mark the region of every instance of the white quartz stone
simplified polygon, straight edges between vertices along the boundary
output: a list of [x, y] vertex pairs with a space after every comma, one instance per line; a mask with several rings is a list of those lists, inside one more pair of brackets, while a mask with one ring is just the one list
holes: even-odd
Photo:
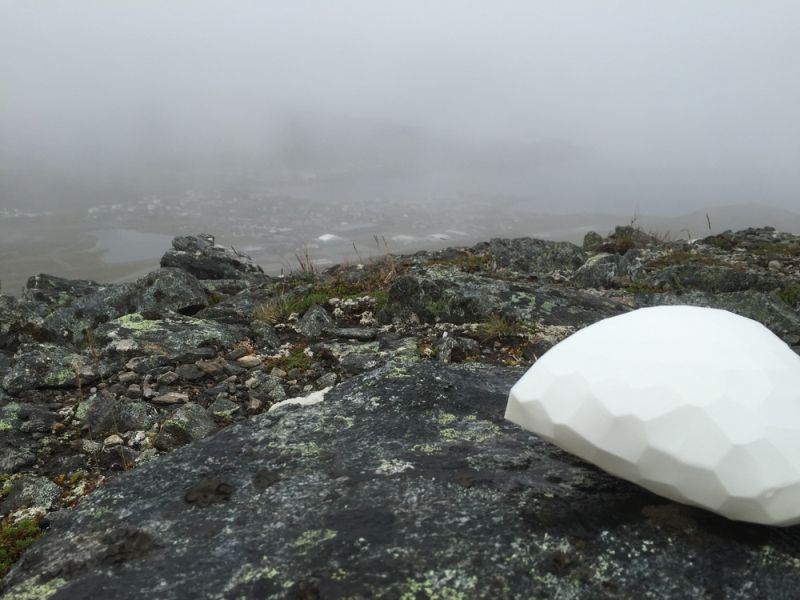
[[543, 355], [511, 389], [506, 418], [609, 472], [675, 501], [706, 508], [731, 519], [784, 526], [800, 523], [800, 357], [760, 323], [722, 310], [684, 306], [667, 306], [642, 309], [601, 321], [570, 336]]

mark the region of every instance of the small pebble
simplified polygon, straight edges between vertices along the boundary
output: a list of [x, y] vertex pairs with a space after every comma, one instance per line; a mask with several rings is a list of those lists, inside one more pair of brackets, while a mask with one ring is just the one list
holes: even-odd
[[263, 361], [261, 358], [255, 355], [247, 355], [237, 359], [237, 364], [245, 368], [252, 368], [261, 365]]
[[137, 382], [139, 379], [139, 375], [132, 371], [128, 371], [119, 375], [119, 382], [123, 384], [128, 384]]
[[122, 437], [116, 434], [113, 434], [104, 439], [104, 445], [107, 447], [116, 446], [124, 444]]
[[189, 402], [188, 394], [179, 392], [170, 392], [153, 398], [152, 401], [154, 404], [165, 405], [183, 403]]
[[178, 375], [173, 371], [169, 371], [158, 376], [157, 380], [156, 380], [159, 385], [172, 385], [178, 379]]

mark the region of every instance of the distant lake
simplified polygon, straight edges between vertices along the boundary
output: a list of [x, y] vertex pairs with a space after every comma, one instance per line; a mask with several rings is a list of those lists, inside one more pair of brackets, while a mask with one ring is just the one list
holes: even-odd
[[120, 263], [160, 258], [171, 246], [172, 237], [168, 235], [145, 233], [127, 229], [103, 229], [90, 232], [97, 238], [95, 249], [102, 252], [102, 260], [106, 263]]

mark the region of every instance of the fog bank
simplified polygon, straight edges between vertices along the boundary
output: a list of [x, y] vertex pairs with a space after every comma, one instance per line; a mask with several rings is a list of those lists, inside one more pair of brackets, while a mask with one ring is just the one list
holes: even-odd
[[355, 196], [360, 200], [454, 202], [464, 193], [522, 197], [539, 209], [554, 212], [603, 211], [675, 214], [710, 206], [757, 202], [787, 208], [797, 207], [800, 188], [800, 8], [795, 2], [691, 1], [437, 2], [339, 2], [72, 1], [0, 0], [0, 207], [84, 207], [111, 201], [130, 202], [146, 194], [232, 186], [294, 192], [322, 201], [339, 202]]

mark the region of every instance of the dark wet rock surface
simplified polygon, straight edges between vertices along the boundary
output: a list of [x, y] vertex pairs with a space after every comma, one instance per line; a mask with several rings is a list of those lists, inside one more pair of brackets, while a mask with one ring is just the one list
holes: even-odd
[[[268, 277], [239, 252], [216, 246], [210, 236], [178, 237], [163, 267], [130, 283], [108, 284], [43, 276], [32, 277], [22, 300], [0, 295], [0, 526], [29, 518], [50, 528], [4, 584], [19, 597], [189, 597], [204, 584], [218, 598], [349, 597], [778, 598], [793, 597], [800, 543], [793, 532], [737, 524], [662, 500], [593, 470], [501, 421], [506, 392], [517, 376], [552, 346], [587, 324], [640, 307], [669, 303], [720, 307], [759, 320], [800, 353], [800, 237], [765, 228], [723, 233], [697, 241], [665, 241], [627, 225], [605, 236], [588, 234], [584, 247], [531, 239], [503, 240], [335, 267], [324, 272]], [[273, 406], [285, 400], [312, 402], [331, 387], [323, 403], [306, 407]]]
[[792, 529], [775, 529], [737, 523], [667, 501], [585, 465], [502, 419], [507, 390], [522, 370], [476, 365], [455, 367], [424, 363], [416, 365], [393, 364], [339, 386], [319, 405], [303, 408], [284, 407], [146, 464], [100, 488], [70, 513], [55, 516], [45, 537], [34, 545], [5, 581], [5, 591], [22, 594], [31, 589], [50, 589], [52, 599], [106, 596], [120, 598], [194, 598], [199, 588], [207, 598], [375, 597], [502, 598], [539, 597], [615, 598], [648, 597], [791, 598], [799, 582], [800, 535]]

